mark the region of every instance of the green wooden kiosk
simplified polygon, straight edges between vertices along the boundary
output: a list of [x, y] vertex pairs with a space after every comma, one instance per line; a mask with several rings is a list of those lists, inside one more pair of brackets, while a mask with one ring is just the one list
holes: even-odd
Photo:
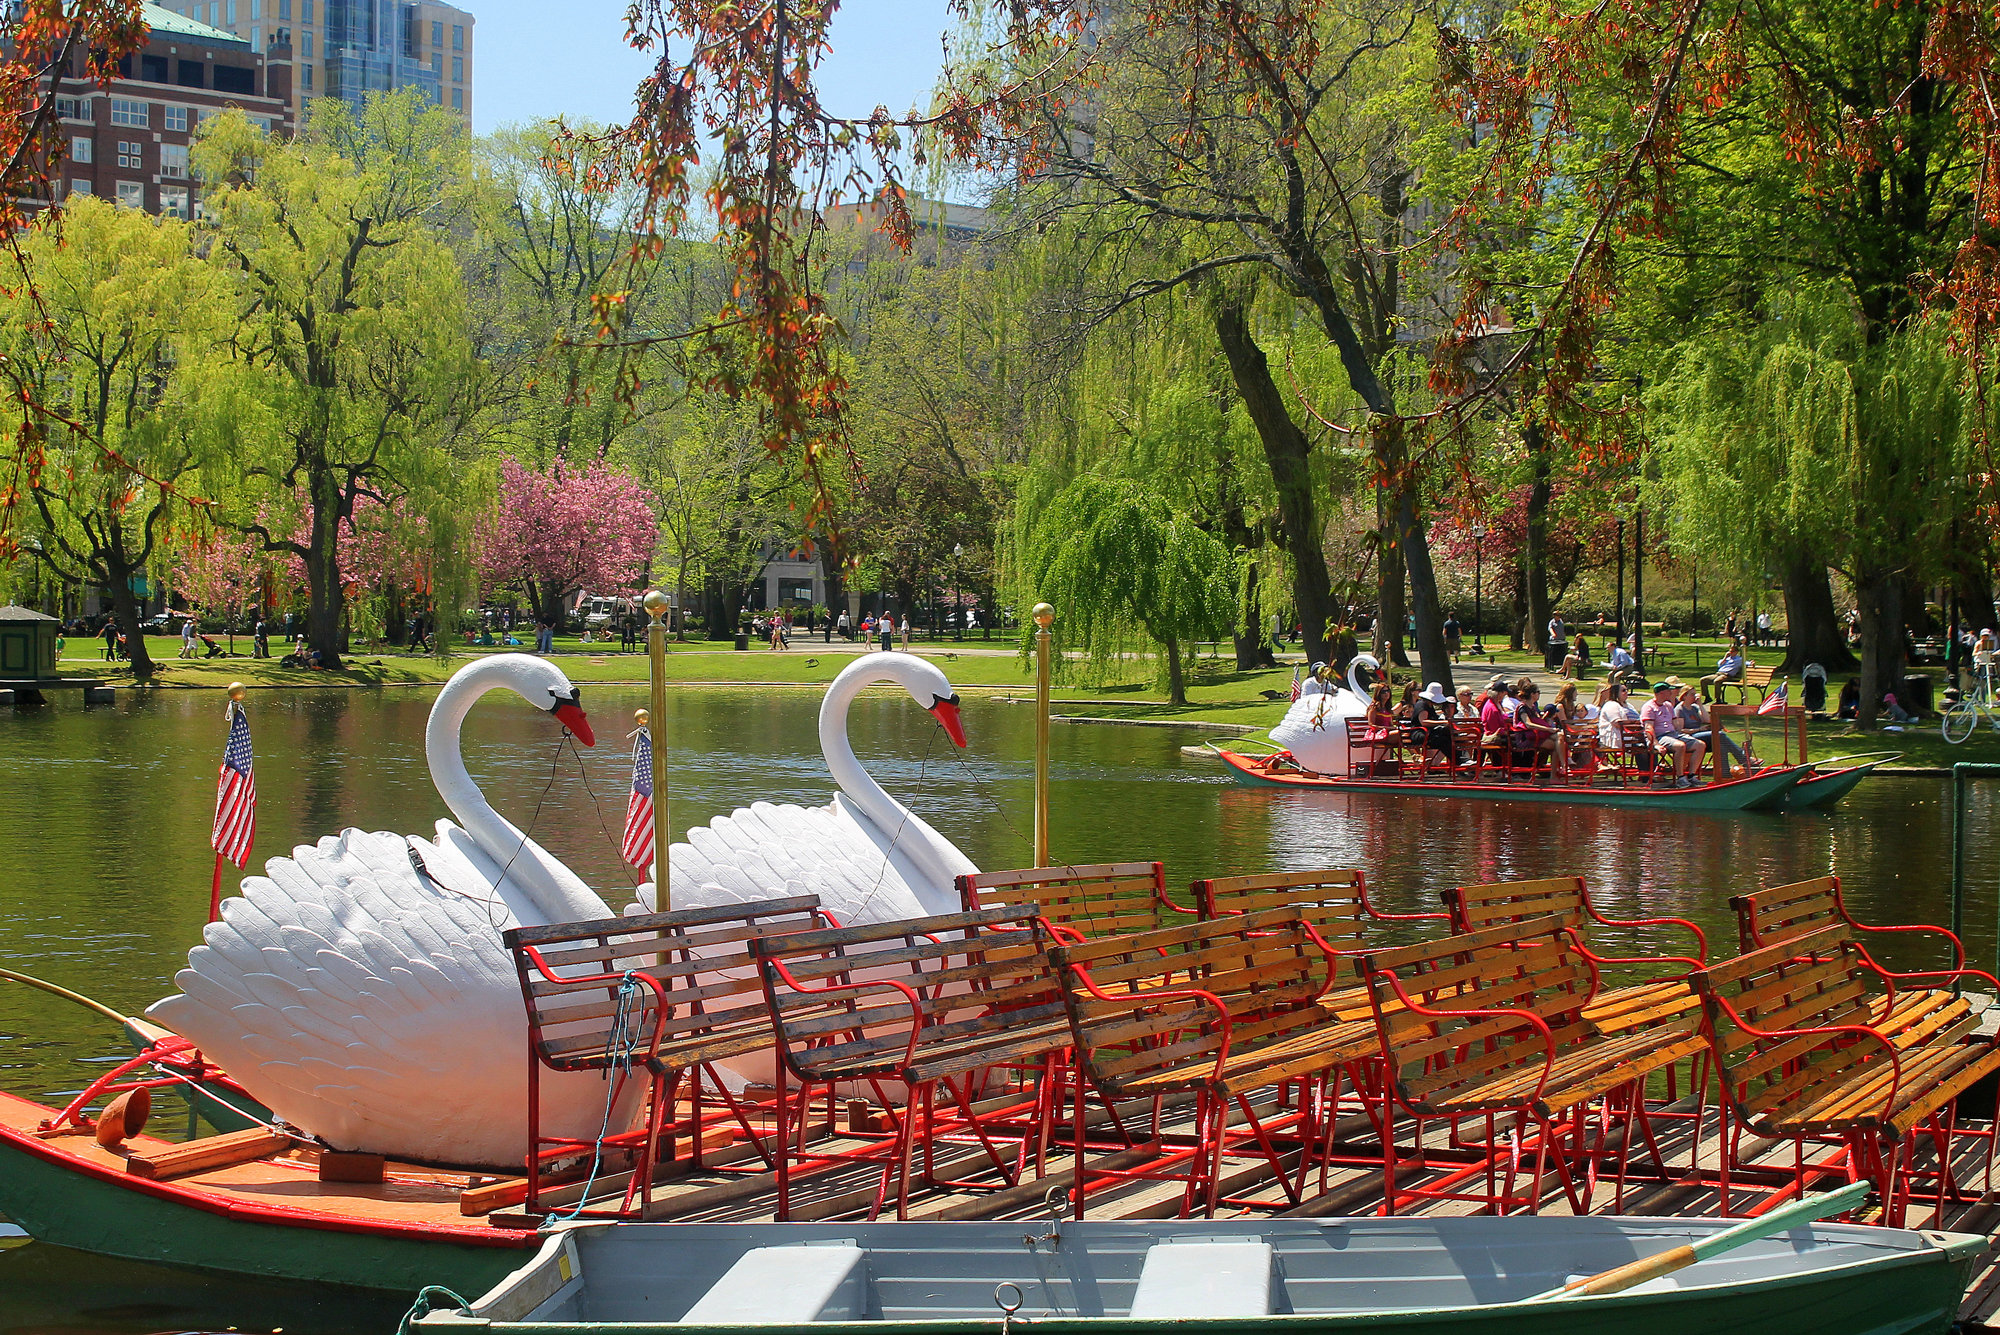
[[58, 677], [56, 645], [60, 624], [58, 619], [24, 607], [9, 605], [0, 607], [0, 679], [13, 683], [23, 683]]

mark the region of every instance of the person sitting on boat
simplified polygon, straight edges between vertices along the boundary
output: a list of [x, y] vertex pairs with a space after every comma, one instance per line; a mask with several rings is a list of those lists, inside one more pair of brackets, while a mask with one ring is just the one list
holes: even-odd
[[1419, 685], [1414, 679], [1406, 683], [1392, 712], [1397, 722], [1406, 731], [1415, 721], [1415, 702], [1419, 693]]
[[1596, 711], [1578, 699], [1578, 685], [1572, 681], [1561, 687], [1551, 708], [1551, 720], [1559, 728], [1568, 748], [1569, 768], [1587, 768], [1593, 765], [1596, 735], [1591, 726]]
[[1419, 740], [1427, 748], [1429, 764], [1445, 764], [1452, 749], [1452, 734], [1450, 725], [1451, 703], [1440, 683], [1432, 682], [1412, 699], [1410, 720], [1415, 730], [1413, 740]]
[[1645, 731], [1656, 752], [1672, 761], [1675, 789], [1692, 787], [1692, 775], [1697, 773], [1706, 750], [1705, 744], [1682, 733], [1675, 698], [1675, 689], [1668, 681], [1654, 682], [1652, 702], [1640, 713]]
[[1556, 724], [1541, 708], [1539, 687], [1529, 678], [1523, 676], [1515, 683], [1514, 692], [1518, 705], [1512, 716], [1510, 744], [1516, 755], [1516, 766], [1526, 767], [1528, 757], [1537, 752], [1549, 753], [1557, 770], [1567, 767], [1566, 737], [1560, 733]]
[[1401, 731], [1392, 701], [1392, 687], [1386, 679], [1373, 687], [1365, 718], [1367, 737], [1371, 740], [1381, 740]]
[[1519, 706], [1519, 701], [1513, 693], [1510, 684], [1503, 675], [1495, 675], [1488, 683], [1487, 694], [1495, 699], [1504, 713], [1510, 717]]
[[[1757, 768], [1755, 757], [1746, 757], [1746, 753], [1726, 731], [1716, 731], [1696, 687], [1679, 683], [1677, 706], [1684, 734], [1712, 749], [1719, 745], [1732, 762], [1744, 769]], [[1677, 678], [1669, 677], [1669, 683], [1677, 683]]]
[[1509, 699], [1504, 680], [1496, 677], [1490, 684], [1480, 703], [1481, 747], [1507, 744], [1512, 725], [1506, 705]]
[[1613, 681], [1607, 683], [1600, 693], [1598, 722], [1599, 734], [1599, 752], [1622, 752], [1626, 749], [1622, 725], [1635, 719], [1636, 715], [1626, 702], [1627, 689], [1622, 682]]
[[1700, 698], [1705, 703], [1711, 701], [1710, 688], [1726, 682], [1741, 682], [1745, 662], [1745, 658], [1742, 641], [1739, 637], [1732, 640], [1723, 657], [1718, 661], [1715, 673], [1702, 677], [1700, 683]]

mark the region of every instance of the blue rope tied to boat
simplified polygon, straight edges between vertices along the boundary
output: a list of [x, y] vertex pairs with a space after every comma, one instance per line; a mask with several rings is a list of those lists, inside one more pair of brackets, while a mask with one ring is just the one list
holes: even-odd
[[459, 1315], [468, 1316], [474, 1315], [470, 1303], [456, 1292], [441, 1286], [427, 1285], [420, 1291], [412, 1305], [399, 1324], [397, 1335], [411, 1335], [412, 1323], [425, 1317], [440, 1309], [433, 1305], [433, 1297], [450, 1302]]
[[[573, 1221], [579, 1217], [588, 1203], [591, 1190], [602, 1167], [604, 1142], [607, 1137], [616, 1094], [629, 1074], [639, 1040], [638, 1003], [642, 991], [635, 971], [627, 970], [618, 985], [615, 1006], [606, 1046], [608, 1061], [602, 1073], [607, 1085], [605, 1104], [599, 1131], [594, 1142], [591, 1168], [576, 1204], [567, 1214], [551, 1214], [544, 1217], [539, 1229], [546, 1231], [551, 1225]], [[618, 1073], [618, 1079], [611, 1078], [614, 1070]]]

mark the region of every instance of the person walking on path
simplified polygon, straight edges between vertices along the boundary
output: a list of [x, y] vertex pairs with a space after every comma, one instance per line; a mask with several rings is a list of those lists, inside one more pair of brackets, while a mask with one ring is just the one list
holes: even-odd
[[191, 615], [183, 623], [181, 631], [182, 648], [178, 656], [183, 659], [191, 659], [196, 657], [197, 627], [194, 619]]
[[883, 613], [877, 623], [881, 651], [886, 653], [894, 650], [895, 623], [891, 615]]
[[909, 647], [911, 630], [907, 611], [900, 620], [900, 628], [901, 646], [906, 653]]

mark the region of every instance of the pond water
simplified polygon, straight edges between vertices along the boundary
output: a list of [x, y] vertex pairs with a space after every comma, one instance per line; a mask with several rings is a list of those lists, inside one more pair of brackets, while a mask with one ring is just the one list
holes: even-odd
[[[1363, 867], [1387, 909], [1432, 909], [1444, 886], [1581, 872], [1612, 913], [1680, 914], [1700, 922], [1721, 954], [1734, 946], [1730, 894], [1835, 871], [1863, 921], [1948, 921], [1951, 791], [1946, 780], [1871, 778], [1830, 814], [1708, 816], [1315, 794], [1234, 785], [1214, 762], [1183, 756], [1178, 748], [1200, 735], [1175, 728], [1061, 726], [1053, 728], [1052, 854], [1063, 861], [1165, 860], [1170, 882], [1271, 869]], [[0, 961], [134, 1013], [168, 991], [206, 915], [215, 768], [223, 737], [223, 698], [216, 692], [165, 691], [87, 710], [68, 702], [0, 718]], [[257, 860], [350, 825], [425, 834], [445, 812], [424, 768], [422, 733], [433, 690], [257, 691], [250, 696], [260, 798]], [[294, 1335], [388, 1335], [402, 1306], [203, 1277], [23, 1243], [0, 1251], [0, 1332], [275, 1329]], [[592, 686], [584, 699], [601, 742], [594, 750], [563, 750], [550, 718], [506, 694], [489, 696], [465, 725], [466, 758], [491, 800], [619, 906], [635, 878], [617, 857], [630, 766], [624, 735], [643, 690]], [[856, 752], [881, 782], [987, 869], [1025, 865], [1029, 860], [1032, 710], [972, 697], [965, 704], [969, 749], [960, 753], [907, 697], [883, 690], [861, 698], [851, 716]], [[816, 740], [817, 691], [685, 688], [669, 697], [671, 818], [675, 833], [755, 799], [822, 804], [832, 793]], [[0, 982], [0, 1088], [48, 1102], [80, 1088], [127, 1049], [106, 1021], [45, 994]], [[1993, 961], [1994, 788], [1974, 790], [1968, 949], [1976, 964]], [[1606, 936], [1619, 953], [1684, 950], [1684, 933]], [[1886, 957], [1912, 968], [1929, 957], [1889, 950]]]

